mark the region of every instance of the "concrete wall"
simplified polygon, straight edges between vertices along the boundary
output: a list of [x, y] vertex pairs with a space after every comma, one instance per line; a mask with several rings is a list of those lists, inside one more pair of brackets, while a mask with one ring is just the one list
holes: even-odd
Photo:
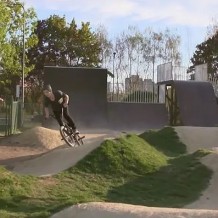
[[105, 126], [107, 121], [106, 119], [107, 115], [107, 69], [95, 68], [57, 67], [45, 67], [44, 72], [44, 79], [45, 83], [50, 83], [53, 89], [59, 89], [67, 93], [70, 97], [70, 112], [79, 129], [81, 126], [82, 128], [97, 127]]
[[199, 126], [212, 127], [218, 125], [218, 111], [216, 99], [212, 84], [208, 82], [186, 81], [174, 81], [173, 84], [175, 88], [178, 101], [179, 111], [180, 109], [180, 115], [184, 126]]
[[107, 70], [99, 68], [78, 68], [56, 67], [45, 67], [44, 72], [44, 79], [45, 83], [50, 83], [54, 90], [59, 89], [67, 93], [70, 97], [70, 112], [78, 128], [100, 128], [125, 129], [136, 129], [159, 128], [168, 124], [167, 112], [164, 104], [129, 103], [107, 102]]
[[154, 128], [160, 128], [166, 125], [168, 125], [168, 118], [167, 111], [165, 105], [166, 104], [138, 103], [125, 103], [111, 102], [109, 103], [108, 104], [108, 119], [110, 127], [114, 129], [118, 128], [121, 129], [134, 129], [136, 130]]

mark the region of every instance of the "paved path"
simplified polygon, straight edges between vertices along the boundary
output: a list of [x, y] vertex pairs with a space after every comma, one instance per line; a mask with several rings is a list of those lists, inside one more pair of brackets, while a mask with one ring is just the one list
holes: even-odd
[[30, 175], [37, 176], [50, 176], [58, 173], [69, 168], [74, 165], [79, 161], [82, 159], [93, 150], [97, 148], [105, 139], [110, 137], [114, 137], [119, 133], [107, 133], [109, 134], [104, 133], [106, 134], [101, 134], [95, 135], [95, 138], [92, 133], [91, 135], [93, 136], [88, 135], [88, 138], [84, 139], [84, 145], [78, 147], [72, 148], [67, 146], [67, 145], [61, 148], [58, 148], [43, 154], [37, 157], [30, 160], [28, 160], [16, 163], [14, 167], [13, 166], [11, 170], [20, 174]]

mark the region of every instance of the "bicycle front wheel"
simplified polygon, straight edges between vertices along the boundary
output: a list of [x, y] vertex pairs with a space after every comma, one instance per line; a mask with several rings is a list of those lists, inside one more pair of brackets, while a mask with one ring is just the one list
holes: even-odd
[[83, 145], [83, 138], [85, 137], [80, 137], [79, 134], [76, 133], [73, 137], [76, 144], [80, 146], [81, 145]]
[[69, 129], [65, 127], [66, 128], [60, 129], [60, 133], [62, 137], [62, 138], [67, 144], [68, 145], [71, 147], [76, 147], [78, 143], [77, 142], [72, 135]]

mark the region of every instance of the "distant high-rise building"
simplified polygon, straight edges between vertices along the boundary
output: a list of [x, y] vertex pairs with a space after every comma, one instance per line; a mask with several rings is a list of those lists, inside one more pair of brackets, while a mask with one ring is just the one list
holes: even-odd
[[143, 89], [143, 82], [142, 78], [139, 77], [139, 75], [133, 75], [129, 78], [126, 78], [125, 81], [125, 91], [127, 92], [134, 91], [138, 91]]
[[143, 79], [138, 76], [140, 75], [133, 75], [130, 77], [125, 79], [125, 92], [129, 93], [127, 92], [142, 91], [153, 92], [153, 86], [154, 84], [154, 89], [156, 93], [157, 88], [157, 85], [153, 83], [152, 79], [144, 79], [143, 81]]
[[143, 83], [144, 85], [144, 91], [151, 92], [153, 91], [153, 84], [152, 79], [144, 79]]

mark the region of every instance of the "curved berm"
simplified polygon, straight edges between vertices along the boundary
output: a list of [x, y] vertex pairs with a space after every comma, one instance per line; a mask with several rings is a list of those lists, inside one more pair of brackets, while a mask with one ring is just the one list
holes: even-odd
[[218, 107], [212, 84], [208, 82], [186, 81], [173, 81], [173, 85], [175, 88], [181, 119], [184, 126], [199, 126], [210, 127], [218, 125]]
[[92, 202], [94, 203], [81, 204], [70, 207], [52, 216], [51, 218], [63, 218], [61, 217], [68, 218], [218, 218], [218, 211], [212, 210], [203, 210], [187, 209], [165, 208], [148, 207], [117, 203], [100, 203]]

